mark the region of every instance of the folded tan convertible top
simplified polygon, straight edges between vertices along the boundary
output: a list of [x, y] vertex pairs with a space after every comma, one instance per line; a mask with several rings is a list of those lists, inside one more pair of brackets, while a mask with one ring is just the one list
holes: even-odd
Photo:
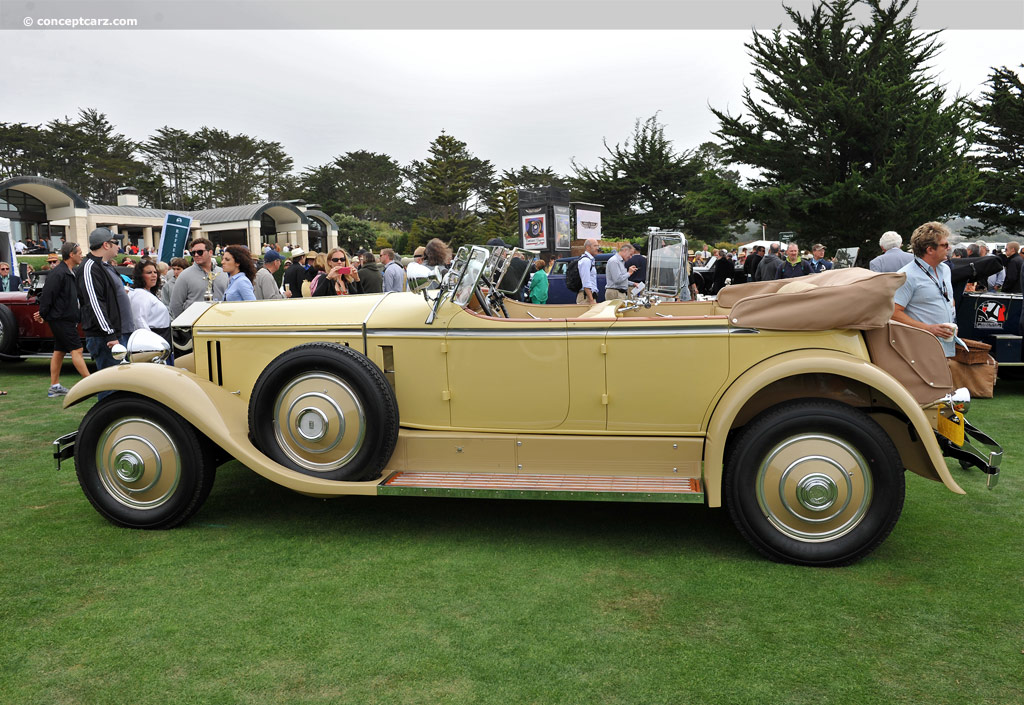
[[853, 329], [866, 330], [884, 327], [892, 317], [894, 292], [904, 283], [905, 275], [900, 273], [878, 273], [862, 268], [844, 268], [798, 278], [727, 286], [718, 294], [717, 305], [726, 309], [730, 320], [734, 325], [763, 329], [793, 331], [804, 330]]

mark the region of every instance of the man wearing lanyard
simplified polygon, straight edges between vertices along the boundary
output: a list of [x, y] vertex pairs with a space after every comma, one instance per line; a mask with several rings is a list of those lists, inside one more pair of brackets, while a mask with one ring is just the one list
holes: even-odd
[[955, 353], [954, 336], [956, 332], [954, 303], [950, 269], [945, 261], [949, 246], [950, 231], [942, 223], [930, 222], [917, 228], [910, 239], [914, 260], [898, 270], [906, 275], [906, 282], [895, 292], [893, 320], [925, 330], [939, 338], [946, 356], [953, 357]]

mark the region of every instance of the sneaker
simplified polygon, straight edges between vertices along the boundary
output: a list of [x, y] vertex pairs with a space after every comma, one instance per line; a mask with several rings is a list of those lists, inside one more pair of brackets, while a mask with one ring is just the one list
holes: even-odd
[[53, 398], [61, 396], [68, 394], [69, 390], [60, 384], [59, 383], [49, 387], [47, 394], [47, 398]]

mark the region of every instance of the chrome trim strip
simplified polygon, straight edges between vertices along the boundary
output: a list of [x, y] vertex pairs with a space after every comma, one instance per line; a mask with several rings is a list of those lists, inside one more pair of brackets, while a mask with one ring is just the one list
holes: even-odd
[[378, 329], [366, 328], [366, 335], [376, 337], [393, 337], [416, 338], [445, 338], [448, 334], [445, 328], [440, 328], [391, 329]]
[[384, 292], [384, 293], [368, 312], [366, 316], [362, 322], [364, 329], [374, 313], [377, 309], [383, 302], [388, 296], [397, 292], [388, 292]]
[[[520, 328], [511, 330], [465, 329], [448, 330], [447, 337], [451, 339], [492, 339], [515, 338], [566, 338], [567, 332], [565, 328], [547, 328], [531, 329]], [[606, 333], [603, 328], [589, 331], [589, 335], [598, 334], [602, 336]]]
[[215, 329], [205, 329], [199, 332], [199, 336], [204, 338], [211, 337], [231, 338], [260, 337], [303, 337], [326, 338], [335, 338], [342, 334], [349, 335], [360, 335], [360, 329], [356, 327], [350, 328], [324, 329], [300, 331], [281, 331], [261, 329], [257, 330]]
[[377, 309], [390, 294], [395, 293], [396, 292], [384, 292], [383, 294], [367, 313], [361, 324], [361, 330], [363, 345], [363, 355], [368, 357], [368, 342], [367, 325], [370, 319]]
[[608, 337], [640, 337], [666, 335], [676, 336], [707, 335], [728, 335], [733, 331], [727, 326], [688, 326], [669, 325], [663, 326], [616, 328], [609, 330]]
[[749, 334], [759, 334], [760, 330], [745, 328], [739, 329], [726, 326], [681, 326], [675, 325], [640, 327], [616, 328], [611, 324], [607, 327], [574, 327], [546, 326], [497, 329], [491, 328], [452, 329], [396, 328], [386, 329], [360, 328], [358, 323], [349, 327], [309, 330], [285, 330], [263, 329], [254, 330], [220, 329], [203, 329], [197, 333], [202, 337], [240, 338], [255, 337], [294, 337], [334, 339], [332, 338], [358, 336], [364, 339], [364, 350], [368, 348], [367, 338], [372, 337], [436, 338], [474, 338], [478, 339], [520, 337], [589, 337], [602, 336], [622, 338], [658, 336], [695, 336]]

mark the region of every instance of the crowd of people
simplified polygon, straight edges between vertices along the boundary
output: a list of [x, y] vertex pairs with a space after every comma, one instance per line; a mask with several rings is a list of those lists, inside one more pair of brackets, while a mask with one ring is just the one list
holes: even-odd
[[[149, 329], [170, 342], [170, 322], [195, 301], [245, 301], [403, 291], [417, 267], [446, 268], [452, 260], [451, 248], [437, 238], [416, 249], [406, 272], [400, 257], [388, 247], [377, 254], [362, 249], [354, 256], [339, 246], [323, 254], [289, 246], [267, 245], [260, 262], [244, 245], [216, 246], [206, 238], [197, 238], [187, 246], [191, 260], [180, 257], [164, 263], [151, 258], [152, 253], [143, 248], [138, 259], [125, 258], [121, 263], [133, 265], [132, 287], [126, 287], [112, 266], [118, 255], [134, 251], [122, 245], [123, 236], [101, 226], [89, 234], [87, 254], [78, 244], [63, 242], [59, 253], [49, 252], [47, 266], [50, 272], [40, 297], [36, 321], [49, 323], [55, 338], [47, 396], [60, 397], [69, 391], [60, 382], [60, 370], [67, 354], [81, 377], [89, 376], [77, 327], [81, 324], [87, 348], [98, 370], [116, 364], [110, 349], [117, 343], [125, 344], [132, 330]], [[994, 253], [999, 268], [954, 288], [949, 264], [958, 259], [992, 258], [984, 241], [951, 250], [948, 229], [939, 223], [926, 223], [914, 232], [907, 252], [899, 233], [888, 231], [878, 240], [882, 253], [867, 264], [875, 272], [903, 272], [908, 278], [895, 297], [894, 320], [928, 330], [942, 340], [947, 357], [953, 355], [957, 298], [963, 291], [992, 290], [1020, 294], [1023, 258], [1017, 241]], [[802, 253], [796, 242], [789, 242], [783, 255], [780, 243], [730, 251], [705, 247], [689, 257], [693, 266], [707, 264], [705, 293], [714, 294], [726, 285], [801, 277], [833, 269], [821, 243]], [[645, 278], [646, 260], [630, 243], [621, 244], [606, 263], [606, 299], [625, 298]], [[595, 303], [598, 293], [595, 240], [586, 240], [584, 252], [576, 264], [582, 283], [576, 303]], [[544, 304], [548, 298], [547, 262], [541, 258], [534, 263], [523, 295], [531, 303]], [[0, 291], [18, 291], [22, 283], [6, 262], [0, 262]], [[29, 242], [18, 242], [18, 251], [27, 251]], [[506, 244], [496, 238], [487, 244]]]
[[[400, 257], [390, 248], [381, 249], [379, 257], [364, 249], [353, 258], [345, 248], [335, 247], [325, 253], [307, 252], [299, 247], [267, 245], [260, 263], [244, 245], [216, 246], [207, 238], [197, 238], [188, 244], [189, 259], [178, 257], [167, 263], [157, 261], [148, 250], [122, 244], [124, 236], [102, 226], [89, 233], [87, 253], [76, 243], [63, 242], [60, 253], [49, 252], [45, 268], [50, 271], [38, 299], [39, 309], [34, 315], [36, 322], [49, 324], [55, 338], [47, 397], [54, 398], [66, 395], [70, 391], [59, 382], [65, 355], [70, 355], [76, 371], [83, 377], [90, 375], [78, 329], [81, 324], [87, 350], [98, 370], [117, 364], [110, 350], [118, 343], [124, 345], [133, 330], [149, 329], [171, 343], [171, 321], [196, 301], [245, 301], [405, 291], [407, 274]], [[444, 242], [436, 238], [416, 250], [412, 262], [427, 267], [448, 267], [453, 254]], [[7, 262], [0, 262], [0, 291], [19, 291], [23, 284]], [[120, 265], [133, 267], [131, 285], [127, 287], [114, 266], [119, 255], [126, 255]], [[30, 241], [19, 241], [14, 251], [28, 253]]]

